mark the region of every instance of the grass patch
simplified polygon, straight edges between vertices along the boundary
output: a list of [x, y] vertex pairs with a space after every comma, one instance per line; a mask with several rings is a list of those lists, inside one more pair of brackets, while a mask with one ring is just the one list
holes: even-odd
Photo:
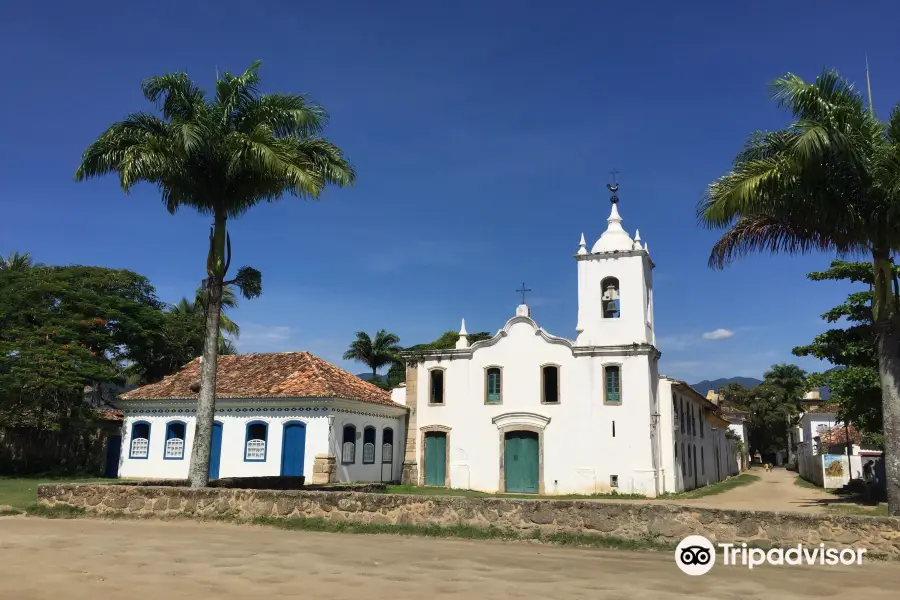
[[23, 511], [13, 508], [5, 508], [0, 510], [0, 517], [7, 516], [13, 516], [23, 514]]
[[823, 489], [816, 484], [811, 482], [804, 479], [798, 475], [794, 480], [794, 484], [801, 488], [821, 490]]
[[836, 503], [828, 505], [827, 510], [829, 514], [838, 515], [867, 516], [888, 516], [888, 507], [887, 503], [880, 503], [876, 506], [865, 506], [854, 504], [842, 504]]
[[25, 511], [28, 516], [34, 516], [54, 519], [55, 518], [70, 519], [85, 516], [86, 512], [85, 509], [66, 505], [58, 505], [51, 507], [40, 504], [35, 502], [27, 506]]
[[76, 483], [109, 482], [116, 480], [98, 478], [54, 477], [30, 477], [14, 478], [0, 477], [0, 505], [8, 505], [16, 509], [23, 510], [30, 505], [36, 502], [36, 493], [38, 485], [45, 483]]
[[315, 518], [292, 517], [288, 518], [258, 517], [249, 521], [250, 524], [273, 527], [285, 530], [377, 535], [394, 535], [479, 540], [524, 541], [537, 541], [550, 544], [615, 549], [640, 550], [671, 550], [676, 546], [649, 539], [631, 540], [613, 537], [587, 534], [562, 532], [543, 535], [538, 527], [531, 531], [521, 532], [489, 526], [485, 528], [466, 525], [451, 525], [445, 526], [433, 525], [367, 524]]
[[685, 492], [664, 495], [664, 498], [671, 499], [691, 499], [698, 498], [720, 494], [738, 487], [750, 484], [760, 480], [759, 476], [753, 475], [748, 473], [744, 473], [739, 475], [731, 477], [717, 483], [706, 486]]
[[637, 499], [648, 499], [644, 496], [639, 494], [601, 493], [589, 495], [570, 494], [564, 495], [507, 494], [495, 494], [462, 489], [438, 487], [421, 487], [410, 485], [388, 485], [382, 493], [406, 495], [444, 496], [461, 497], [486, 498], [559, 500], [600, 499], [618, 499], [622, 500]]

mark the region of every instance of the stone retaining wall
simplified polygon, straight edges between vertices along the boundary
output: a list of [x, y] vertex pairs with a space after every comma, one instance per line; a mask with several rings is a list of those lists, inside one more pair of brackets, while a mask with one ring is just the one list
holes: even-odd
[[38, 487], [38, 501], [47, 506], [66, 505], [81, 508], [93, 514], [123, 514], [141, 517], [189, 516], [194, 517], [223, 517], [244, 520], [256, 517], [314, 517], [371, 524], [454, 525], [489, 526], [526, 532], [539, 528], [543, 534], [570, 532], [601, 535], [625, 539], [676, 543], [689, 534], [702, 534], [713, 541], [742, 542], [761, 547], [824, 543], [829, 546], [866, 548], [868, 552], [900, 560], [900, 518], [815, 515], [722, 510], [641, 502], [613, 503], [590, 501], [449, 497], [348, 492], [287, 491], [80, 484], [45, 484]]

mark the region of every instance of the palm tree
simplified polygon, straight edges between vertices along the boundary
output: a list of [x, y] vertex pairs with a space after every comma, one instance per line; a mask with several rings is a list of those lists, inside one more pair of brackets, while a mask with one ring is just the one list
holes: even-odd
[[377, 380], [377, 370], [382, 367], [393, 363], [398, 360], [399, 354], [402, 349], [399, 345], [399, 337], [382, 329], [376, 333], [374, 340], [365, 332], [361, 331], [356, 333], [356, 337], [342, 357], [346, 360], [356, 360], [369, 366], [372, 370], [373, 380]]
[[[221, 313], [219, 325], [220, 330], [218, 345], [220, 355], [227, 354], [237, 354], [233, 341], [226, 338], [224, 334], [230, 335], [234, 338], [238, 338], [240, 334], [240, 327], [224, 313], [228, 309], [237, 307], [238, 302], [233, 290], [229, 285], [223, 289], [220, 309]], [[193, 301], [184, 297], [175, 305], [171, 308], [171, 312], [194, 316], [205, 323], [206, 317], [206, 297], [205, 288], [199, 287]]]
[[0, 256], [0, 271], [22, 271], [30, 269], [37, 266], [42, 266], [38, 263], [34, 263], [32, 257], [29, 253], [20, 253], [16, 251], [5, 257]]
[[234, 283], [247, 299], [261, 295], [261, 273], [250, 267], [242, 267], [231, 281], [224, 280], [231, 262], [231, 242], [226, 226], [228, 219], [237, 218], [261, 202], [273, 202], [287, 195], [317, 200], [328, 183], [340, 186], [352, 185], [356, 173], [339, 148], [320, 136], [328, 120], [324, 109], [300, 95], [259, 93], [258, 61], [238, 77], [226, 72], [216, 80], [214, 94], [210, 97], [183, 73], [170, 73], [148, 79], [142, 84], [145, 98], [159, 107], [161, 116], [143, 112], [129, 114], [124, 120], [114, 123], [86, 149], [74, 178], [79, 181], [116, 173], [126, 194], [140, 181], [156, 185], [170, 214], [185, 206], [212, 218], [204, 283], [207, 295], [206, 326], [196, 426], [189, 476], [193, 488], [208, 484], [211, 429], [214, 414], [217, 356], [223, 287]]
[[825, 71], [811, 84], [789, 73], [773, 82], [773, 98], [792, 113], [794, 122], [781, 131], [754, 134], [734, 161], [732, 170], [711, 184], [698, 207], [699, 221], [710, 228], [728, 229], [710, 252], [710, 267], [721, 268], [739, 256], [755, 251], [802, 253], [819, 250], [848, 254], [865, 253], [872, 258], [875, 281], [873, 312], [878, 338], [878, 352], [884, 421], [885, 459], [890, 515], [900, 515], [900, 310], [900, 285], [893, 269], [893, 253], [900, 248], [900, 104], [894, 108], [887, 122], [879, 121], [858, 92], [834, 71]]

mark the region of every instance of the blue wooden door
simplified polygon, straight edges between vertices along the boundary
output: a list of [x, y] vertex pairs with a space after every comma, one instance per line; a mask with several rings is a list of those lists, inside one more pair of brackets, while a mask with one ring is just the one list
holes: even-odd
[[209, 479], [215, 479], [219, 478], [222, 440], [222, 424], [218, 422], [214, 422], [212, 427], [210, 459], [209, 468]]
[[538, 437], [536, 433], [525, 431], [516, 431], [506, 434], [504, 460], [505, 492], [510, 493], [539, 493], [539, 448]]
[[107, 449], [105, 473], [103, 474], [108, 478], [118, 478], [118, 473], [121, 449], [121, 436], [117, 435], [107, 437]]
[[303, 471], [305, 451], [305, 424], [296, 422], [286, 424], [284, 428], [281, 470], [281, 474], [287, 476], [299, 476], [303, 475]]

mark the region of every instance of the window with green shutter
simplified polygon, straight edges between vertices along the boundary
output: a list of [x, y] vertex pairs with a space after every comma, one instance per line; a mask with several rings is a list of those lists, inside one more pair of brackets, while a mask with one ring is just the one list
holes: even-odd
[[486, 369], [486, 403], [497, 403], [501, 402], [501, 369], [494, 367]]
[[605, 369], [605, 402], [617, 404], [621, 402], [621, 391], [620, 370], [620, 366], [607, 366]]

